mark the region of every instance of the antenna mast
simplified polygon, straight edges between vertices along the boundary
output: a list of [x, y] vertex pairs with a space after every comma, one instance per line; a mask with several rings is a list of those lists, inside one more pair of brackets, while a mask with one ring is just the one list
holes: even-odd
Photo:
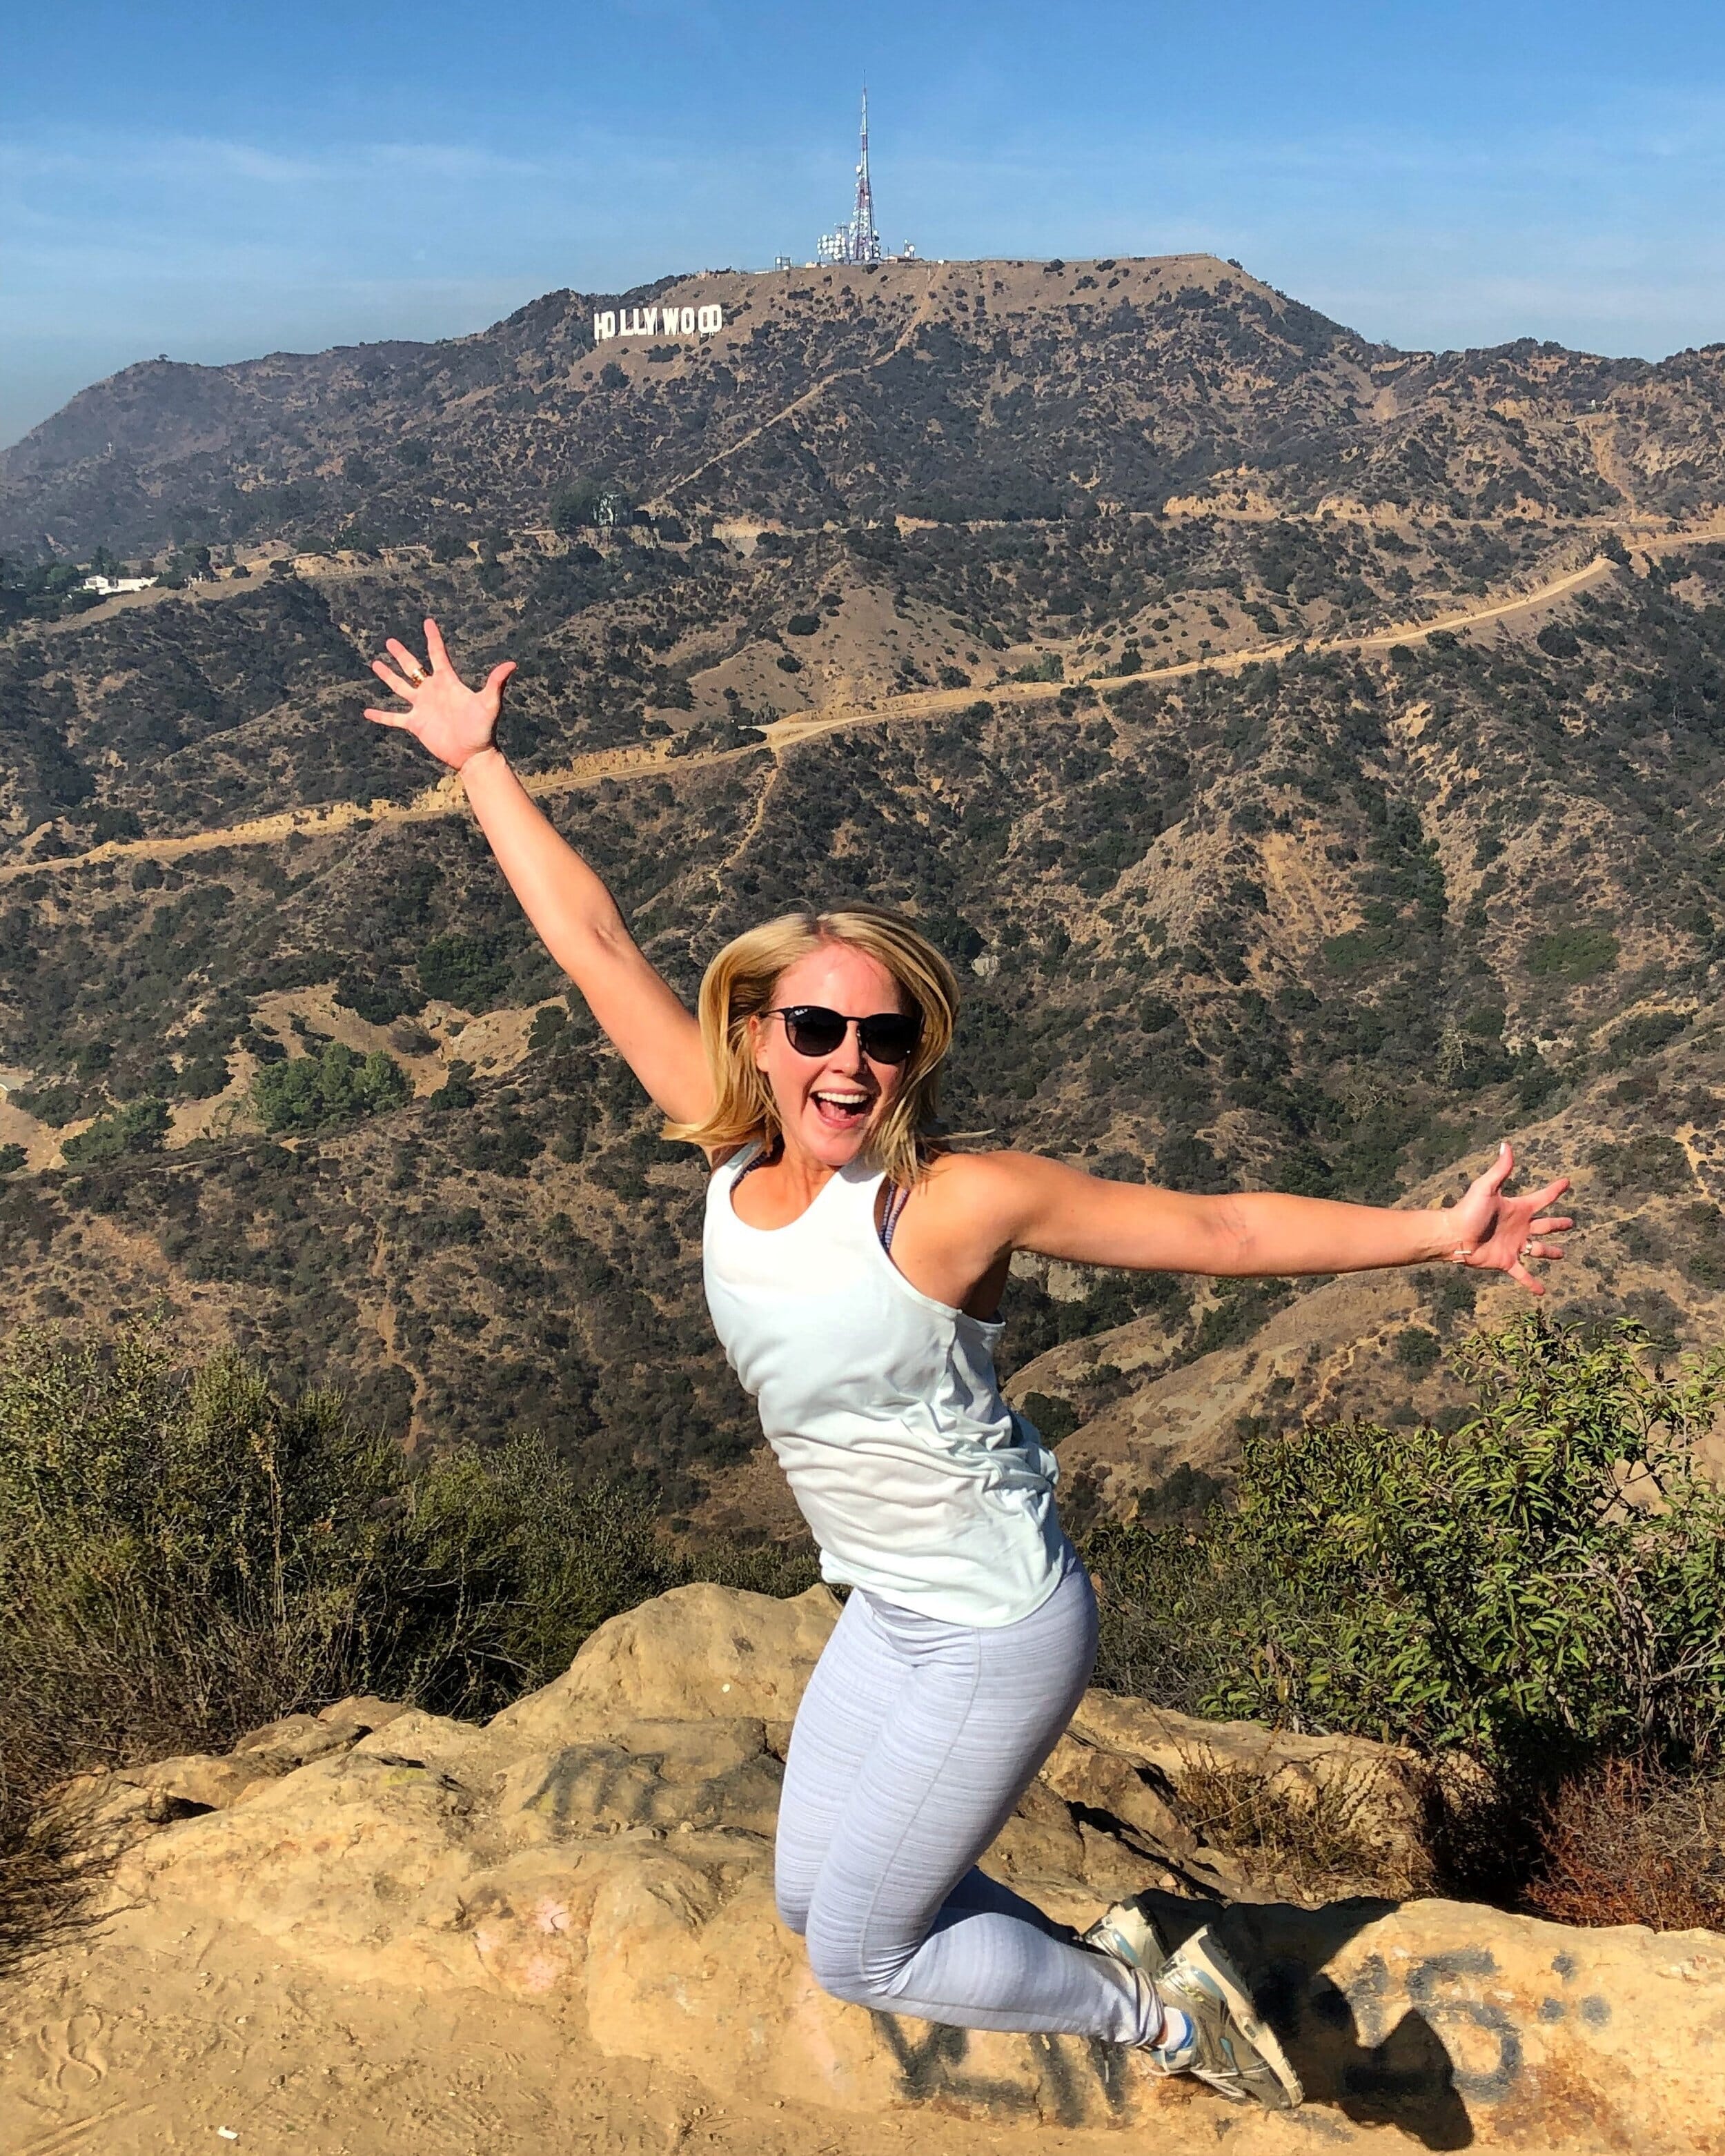
[[860, 263], [879, 262], [880, 256], [880, 238], [875, 228], [869, 165], [867, 94], [865, 83], [862, 88], [859, 163], [857, 167], [855, 198], [851, 228], [853, 248], [851, 260]]
[[833, 233], [822, 235], [817, 245], [817, 259], [824, 263], [867, 264], [882, 260], [880, 242], [875, 223], [869, 162], [867, 96], [865, 84], [862, 92], [859, 159], [852, 218]]

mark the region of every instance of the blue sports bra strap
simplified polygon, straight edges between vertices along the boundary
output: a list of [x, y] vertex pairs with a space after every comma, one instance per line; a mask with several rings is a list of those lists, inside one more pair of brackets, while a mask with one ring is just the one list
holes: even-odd
[[880, 1225], [880, 1237], [883, 1249], [890, 1253], [894, 1232], [911, 1193], [908, 1186], [891, 1185], [886, 1205]]

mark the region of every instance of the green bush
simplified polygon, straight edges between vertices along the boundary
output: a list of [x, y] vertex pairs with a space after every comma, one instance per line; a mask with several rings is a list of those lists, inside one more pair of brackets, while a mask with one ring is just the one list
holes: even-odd
[[1104, 1665], [1108, 1681], [1162, 1671], [1162, 1695], [1204, 1712], [1403, 1741], [1430, 1753], [1454, 1747], [1522, 1770], [1606, 1755], [1655, 1756], [1707, 1768], [1725, 1751], [1725, 1497], [1697, 1472], [1692, 1450], [1725, 1401], [1725, 1353], [1666, 1375], [1647, 1363], [1645, 1331], [1626, 1322], [1602, 1337], [1532, 1316], [1468, 1342], [1455, 1359], [1478, 1390], [1477, 1411], [1454, 1433], [1351, 1423], [1247, 1437], [1236, 1499], [1189, 1534], [1103, 1523], [1087, 1537], [1087, 1555], [1106, 1581]]
[[597, 524], [599, 500], [603, 491], [603, 483], [593, 479], [580, 479], [565, 485], [552, 495], [549, 506], [549, 518], [554, 531], [567, 536]]
[[159, 1099], [147, 1098], [125, 1106], [92, 1123], [85, 1131], [65, 1140], [61, 1151], [68, 1164], [97, 1165], [131, 1155], [159, 1151], [169, 1127], [168, 1111]]
[[475, 1067], [470, 1061], [456, 1059], [451, 1061], [444, 1083], [427, 1096], [425, 1104], [428, 1108], [440, 1113], [469, 1108], [474, 1106], [478, 1096], [470, 1082], [475, 1074]]
[[42, 1797], [59, 1779], [85, 1768], [228, 1745], [250, 1727], [361, 1691], [408, 1701], [439, 1712], [482, 1717], [562, 1671], [594, 1626], [691, 1577], [793, 1594], [814, 1583], [813, 1559], [773, 1550], [680, 1553], [657, 1527], [649, 1496], [615, 1481], [572, 1475], [536, 1437], [516, 1436], [492, 1452], [460, 1448], [421, 1466], [353, 1418], [333, 1393], [286, 1398], [254, 1367], [228, 1353], [189, 1370], [177, 1368], [159, 1335], [141, 1328], [107, 1341], [26, 1330], [0, 1351], [0, 1952], [21, 1891], [42, 1883]]
[[1070, 1403], [1064, 1398], [1034, 1391], [1025, 1395], [1023, 1403], [1024, 1413], [1034, 1425], [1046, 1445], [1055, 1447], [1079, 1426], [1080, 1416]]
[[0, 1175], [12, 1174], [26, 1166], [28, 1157], [26, 1147], [13, 1142], [0, 1144]]
[[419, 983], [426, 996], [449, 1002], [463, 1009], [480, 1014], [491, 1008], [501, 994], [507, 978], [507, 968], [488, 938], [456, 932], [434, 937], [424, 946], [416, 963]]
[[411, 1096], [411, 1083], [399, 1065], [382, 1050], [363, 1055], [338, 1042], [330, 1042], [319, 1053], [267, 1065], [258, 1072], [253, 1081], [253, 1101], [267, 1131], [310, 1132], [331, 1128], [365, 1116], [387, 1111], [403, 1105]]
[[1535, 939], [1527, 947], [1527, 963], [1529, 972], [1539, 977], [1554, 977], [1576, 982], [1589, 979], [1615, 968], [1619, 953], [1618, 940], [1611, 932], [1599, 927], [1583, 927], [1557, 932]]
[[1061, 682], [1064, 679], [1064, 664], [1060, 654], [1050, 651], [1021, 667], [1008, 676], [1013, 681], [1024, 683]]

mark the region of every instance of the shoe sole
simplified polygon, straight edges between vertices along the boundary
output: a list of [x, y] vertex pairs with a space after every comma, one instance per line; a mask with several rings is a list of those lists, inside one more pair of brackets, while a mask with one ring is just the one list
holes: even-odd
[[[1252, 2045], [1283, 2089], [1289, 2110], [1301, 2107], [1304, 2098], [1303, 2086], [1274, 2034], [1263, 2023], [1230, 1962], [1200, 1937], [1188, 1941], [1181, 1957], [1200, 1967], [1220, 1992], [1241, 2035]], [[1247, 2100], [1262, 2102], [1247, 2091]]]

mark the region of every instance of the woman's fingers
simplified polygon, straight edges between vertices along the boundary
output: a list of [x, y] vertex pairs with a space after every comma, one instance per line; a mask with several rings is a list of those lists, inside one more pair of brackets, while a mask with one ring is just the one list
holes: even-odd
[[363, 714], [369, 721], [395, 728], [407, 730], [411, 729], [413, 723], [412, 715], [393, 713], [367, 707]]
[[1566, 1233], [1574, 1227], [1574, 1220], [1568, 1217], [1542, 1217], [1532, 1222], [1528, 1232], [1532, 1235]]
[[393, 638], [386, 639], [386, 648], [391, 654], [408, 680], [417, 686], [429, 678], [429, 669], [403, 641]]
[[403, 680], [382, 660], [375, 659], [370, 662], [371, 669], [393, 693], [411, 701], [412, 691], [408, 682]]
[[510, 661], [499, 664], [492, 669], [485, 681], [482, 694], [500, 696], [509, 679], [516, 670], [516, 662]]
[[433, 670], [449, 667], [450, 664], [446, 648], [437, 624], [434, 619], [428, 616], [424, 624], [429, 655]]

